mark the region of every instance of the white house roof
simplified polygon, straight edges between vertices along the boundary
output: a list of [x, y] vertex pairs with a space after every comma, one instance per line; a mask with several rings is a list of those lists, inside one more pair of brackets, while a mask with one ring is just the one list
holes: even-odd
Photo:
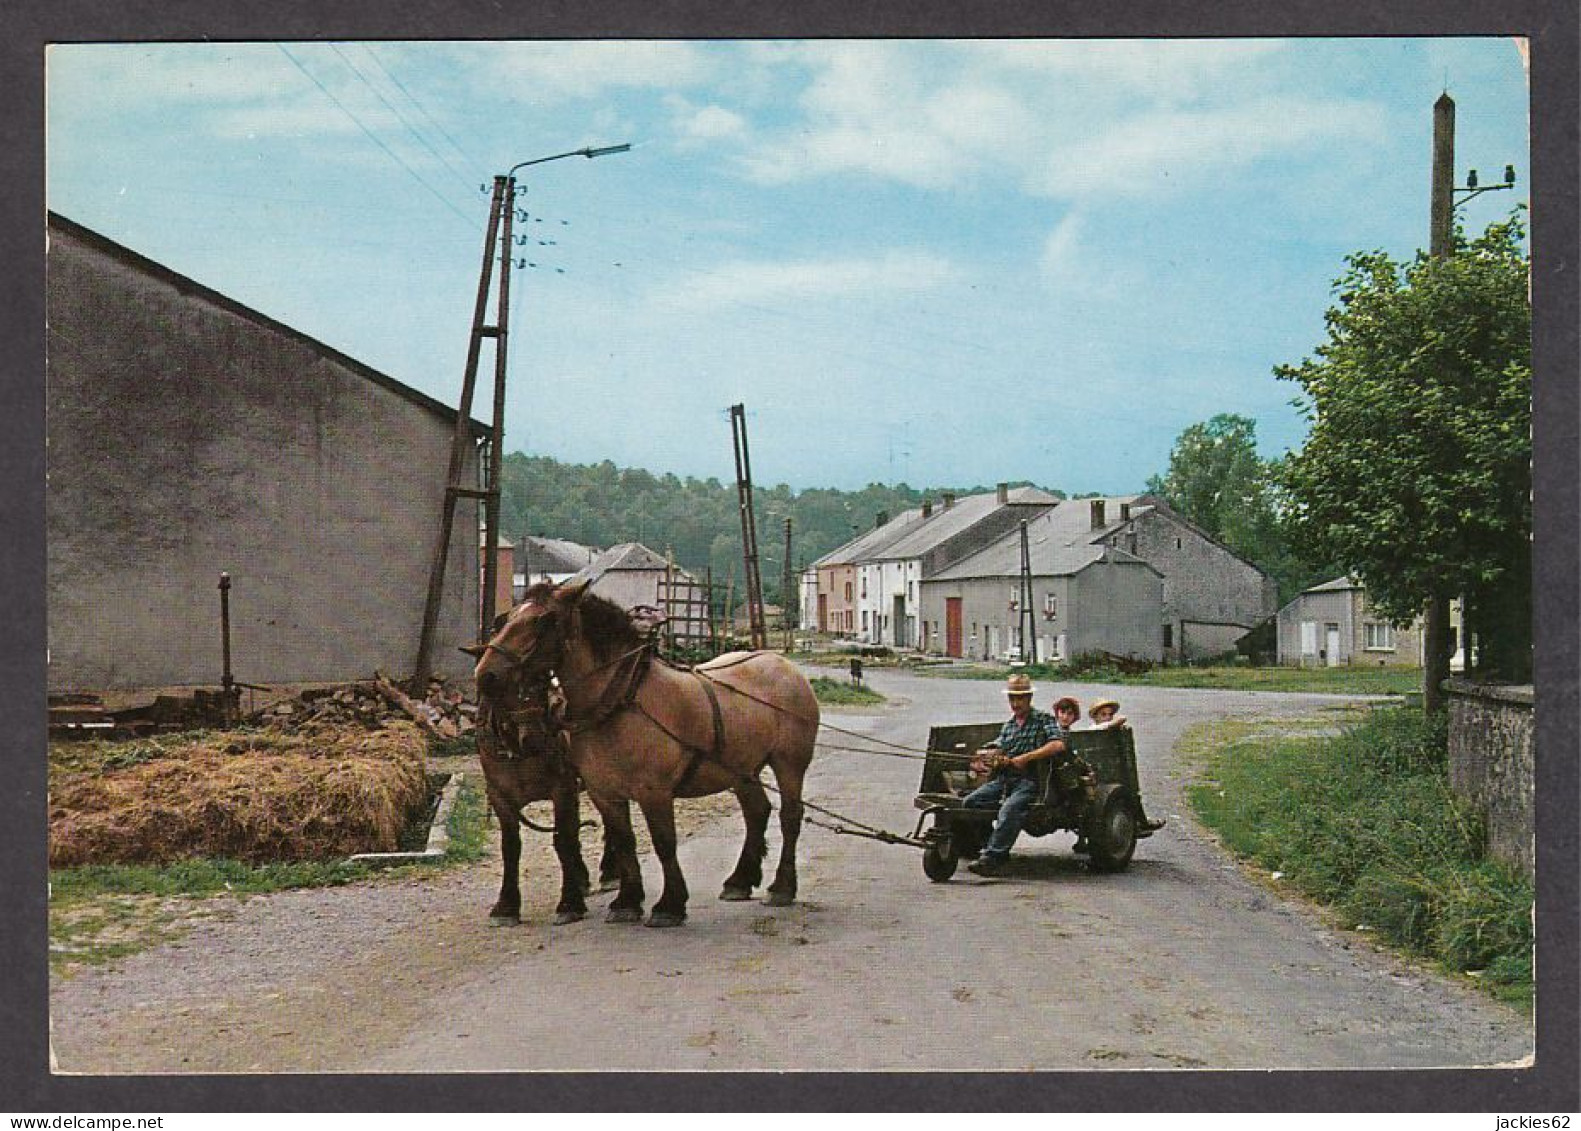
[[596, 549], [563, 539], [531, 536], [525, 536], [522, 542], [523, 558], [521, 564], [538, 573], [571, 573], [591, 563], [599, 554]]
[[869, 556], [871, 560], [894, 560], [920, 557], [950, 538], [969, 529], [1004, 505], [1053, 507], [1059, 501], [1053, 496], [1032, 486], [1008, 490], [1005, 504], [999, 503], [997, 492], [969, 496], [948, 507], [935, 506], [927, 519], [922, 519], [897, 540]]
[[1359, 580], [1347, 575], [1310, 587], [1303, 591], [1303, 595], [1310, 593], [1346, 591], [1363, 589], [1364, 587]]
[[[1071, 500], [1030, 520], [1027, 527], [1030, 564], [1033, 576], [1060, 576], [1074, 574], [1108, 555], [1109, 560], [1125, 563], [1139, 563], [1158, 573], [1155, 567], [1135, 555], [1094, 541], [1096, 534], [1088, 528], [1077, 530], [1059, 521], [1061, 511], [1087, 500]], [[1021, 570], [1021, 545], [1020, 530], [1010, 532], [983, 549], [934, 575], [931, 581], [1018, 577]]]
[[[971, 527], [999, 507], [998, 491], [963, 497], [948, 506], [940, 502], [931, 503], [929, 516], [924, 519], [921, 507], [909, 509], [887, 523], [865, 533], [818, 559], [814, 566], [857, 563], [918, 557], [943, 541]], [[1018, 487], [1007, 491], [1007, 505], [1053, 505], [1058, 502], [1056, 497], [1034, 487]]]
[[[569, 580], [574, 581], [597, 579], [611, 572], [624, 571], [662, 571], [669, 567], [664, 557], [639, 543], [620, 543], [601, 553], [589, 564], [579, 571]], [[674, 573], [678, 577], [691, 577], [686, 571], [677, 566]]]
[[921, 520], [921, 507], [906, 510], [882, 525], [869, 530], [822, 556], [814, 563], [814, 567], [850, 563], [870, 559], [877, 551], [904, 536]]

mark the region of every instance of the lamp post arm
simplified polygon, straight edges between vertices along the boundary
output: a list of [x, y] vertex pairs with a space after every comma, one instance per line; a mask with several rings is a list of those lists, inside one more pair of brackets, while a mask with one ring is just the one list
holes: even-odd
[[590, 159], [594, 157], [630, 151], [631, 146], [628, 142], [614, 146], [600, 147], [585, 147], [580, 149], [521, 162], [511, 168], [505, 176], [513, 176], [518, 169], [569, 157], [582, 156]]

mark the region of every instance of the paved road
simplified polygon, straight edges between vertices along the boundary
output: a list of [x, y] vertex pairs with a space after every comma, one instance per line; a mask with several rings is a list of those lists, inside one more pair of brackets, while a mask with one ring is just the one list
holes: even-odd
[[[1311, 714], [1336, 700], [1322, 696], [1080, 686], [1068, 689], [1085, 699], [1114, 691], [1136, 726], [1143, 790], [1151, 813], [1170, 817], [1169, 827], [1141, 845], [1132, 868], [1122, 875], [1091, 875], [1071, 853], [1069, 833], [1022, 842], [1009, 875], [986, 881], [962, 871], [946, 885], [925, 880], [917, 851], [811, 829], [803, 836], [802, 902], [791, 910], [713, 900], [739, 849], [739, 826], [732, 819], [681, 845], [681, 858], [694, 894], [686, 927], [663, 931], [589, 921], [551, 930], [540, 918], [520, 928], [488, 930], [471, 911], [449, 928], [464, 933], [470, 960], [408, 990], [425, 996], [420, 1023], [373, 1046], [348, 1030], [335, 1067], [387, 1071], [794, 1069], [1377, 1068], [1488, 1065], [1524, 1061], [1533, 1045], [1527, 1020], [1465, 988], [1380, 955], [1239, 871], [1187, 817], [1170, 751], [1189, 724], [1229, 715]], [[829, 712], [831, 724], [922, 748], [929, 723], [994, 720], [1005, 707], [998, 684], [948, 681], [875, 670], [868, 679], [891, 703], [873, 713]], [[874, 825], [910, 831], [919, 765], [903, 760], [824, 750], [809, 775], [808, 798]], [[648, 859], [649, 891], [656, 894], [659, 876]], [[1040, 706], [1063, 688], [1044, 686]]]

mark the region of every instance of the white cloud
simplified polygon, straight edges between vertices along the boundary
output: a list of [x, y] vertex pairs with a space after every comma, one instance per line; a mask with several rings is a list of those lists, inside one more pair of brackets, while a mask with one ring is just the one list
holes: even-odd
[[1384, 141], [1384, 115], [1368, 103], [1269, 97], [1227, 108], [1189, 111], [1166, 110], [1138, 115], [1053, 147], [1028, 185], [1034, 192], [1058, 198], [1079, 199], [1152, 196], [1216, 181], [1267, 156], [1305, 150], [1316, 154], [1326, 142]]
[[544, 102], [591, 97], [615, 88], [672, 88], [696, 85], [714, 74], [714, 57], [696, 44], [681, 42], [641, 41], [520, 42], [516, 43], [455, 46], [451, 49], [464, 57], [478, 80], [494, 94], [514, 95], [526, 102]]
[[695, 148], [705, 143], [733, 141], [743, 139], [749, 132], [748, 120], [741, 114], [717, 104], [699, 106], [687, 99], [673, 95], [664, 100], [671, 115], [671, 125], [684, 147]]
[[655, 302], [694, 311], [738, 304], [817, 302], [853, 297], [927, 291], [948, 281], [956, 274], [947, 260], [924, 252], [892, 251], [875, 258], [850, 258], [780, 262], [734, 262], [720, 265], [700, 277], [654, 295]]

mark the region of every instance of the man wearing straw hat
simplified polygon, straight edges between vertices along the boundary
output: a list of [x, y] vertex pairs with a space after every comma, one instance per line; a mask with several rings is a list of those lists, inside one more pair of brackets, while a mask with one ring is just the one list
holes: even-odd
[[992, 774], [990, 780], [965, 797], [963, 804], [972, 808], [997, 808], [998, 812], [992, 834], [977, 860], [967, 866], [969, 871], [985, 877], [1000, 874], [1039, 789], [1034, 762], [1065, 752], [1064, 731], [1053, 717], [1032, 707], [1034, 685], [1026, 675], [1018, 673], [1010, 675], [1005, 688], [1012, 714], [996, 739], [977, 752], [973, 767]]

